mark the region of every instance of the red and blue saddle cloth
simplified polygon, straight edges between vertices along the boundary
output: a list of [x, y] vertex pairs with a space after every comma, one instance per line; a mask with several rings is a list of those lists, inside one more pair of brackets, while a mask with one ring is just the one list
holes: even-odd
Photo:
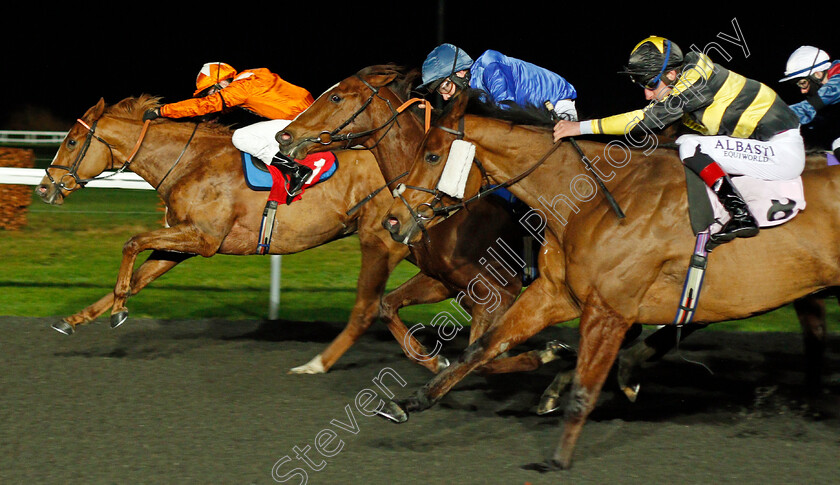
[[243, 171], [247, 185], [254, 191], [269, 191], [268, 200], [265, 207], [261, 224], [256, 254], [265, 254], [269, 252], [276, 212], [279, 204], [290, 204], [295, 201], [300, 200], [306, 189], [330, 178], [338, 168], [338, 162], [334, 152], [317, 152], [309, 155], [303, 159], [295, 161], [311, 168], [313, 172], [309, 179], [305, 182], [300, 193], [290, 199], [287, 189], [288, 185], [288, 179], [279, 169], [271, 165], [266, 166], [262, 161], [254, 159], [250, 154], [242, 152], [242, 159]]
[[269, 200], [276, 200], [282, 203], [289, 204], [300, 199], [307, 188], [329, 179], [338, 168], [337, 158], [333, 152], [319, 152], [313, 153], [301, 160], [296, 161], [311, 168], [314, 174], [304, 184], [301, 192], [289, 202], [286, 189], [288, 181], [285, 176], [274, 166], [266, 166], [262, 161], [254, 159], [250, 154], [242, 152], [243, 172], [248, 186], [254, 191], [270, 191]]

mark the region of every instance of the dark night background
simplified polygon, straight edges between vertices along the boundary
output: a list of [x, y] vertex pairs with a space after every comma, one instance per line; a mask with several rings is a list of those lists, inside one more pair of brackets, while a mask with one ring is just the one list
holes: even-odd
[[[191, 96], [198, 68], [207, 61], [226, 61], [239, 70], [265, 66], [317, 96], [327, 88], [365, 66], [390, 62], [419, 67], [427, 54], [441, 39], [458, 45], [474, 58], [489, 48], [541, 65], [566, 77], [579, 90], [578, 109], [582, 117], [602, 116], [644, 106], [643, 93], [617, 74], [635, 43], [651, 34], [666, 36], [688, 51], [689, 46], [719, 42], [734, 58], [723, 65], [748, 77], [756, 78], [777, 90], [788, 103], [801, 100], [797, 91], [776, 81], [782, 77], [786, 59], [795, 48], [806, 43], [822, 47], [836, 60], [840, 47], [828, 20], [818, 26], [816, 13], [783, 2], [784, 10], [772, 10], [768, 3], [738, 11], [718, 4], [679, 11], [659, 2], [615, 7], [587, 2], [571, 9], [566, 3], [524, 0], [504, 3], [484, 3], [448, 0], [444, 3], [441, 29], [438, 0], [423, 0], [411, 2], [358, 1], [338, 2], [227, 2], [213, 6], [200, 2], [73, 4], [77, 7], [23, 7], [14, 16], [7, 12], [2, 36], [4, 81], [0, 129], [64, 130], [102, 96], [108, 104], [144, 93], [162, 96], [167, 103]], [[718, 33], [736, 34], [731, 20], [736, 18], [750, 53], [747, 58], [738, 46], [719, 39]]]

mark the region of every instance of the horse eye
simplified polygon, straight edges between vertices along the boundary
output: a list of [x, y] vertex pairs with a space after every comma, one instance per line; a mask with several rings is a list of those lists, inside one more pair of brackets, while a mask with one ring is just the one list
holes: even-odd
[[342, 99], [339, 95], [335, 94], [334, 94], [330, 96], [331, 101], [332, 101], [336, 103], [340, 102]]
[[68, 147], [72, 148], [76, 146], [77, 143], [76, 140], [71, 139], [67, 141], [67, 143]]
[[432, 153], [428, 153], [425, 158], [427, 162], [431, 164], [435, 164], [439, 162], [440, 160], [440, 156], [436, 154]]

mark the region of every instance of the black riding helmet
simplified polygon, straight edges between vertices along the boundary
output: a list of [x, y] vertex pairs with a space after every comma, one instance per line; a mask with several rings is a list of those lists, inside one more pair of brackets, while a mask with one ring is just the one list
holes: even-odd
[[664, 74], [670, 70], [681, 67], [683, 63], [683, 55], [681, 49], [676, 44], [669, 40], [658, 36], [650, 36], [637, 44], [632, 50], [626, 68], [618, 73], [630, 75], [631, 81], [647, 89], [654, 89]]

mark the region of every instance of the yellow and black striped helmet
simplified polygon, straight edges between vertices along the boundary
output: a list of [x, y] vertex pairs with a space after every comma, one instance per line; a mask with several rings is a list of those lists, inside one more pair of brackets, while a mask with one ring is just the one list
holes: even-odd
[[649, 36], [637, 44], [632, 50], [626, 67], [619, 73], [629, 75], [632, 81], [648, 88], [654, 88], [658, 83], [664, 73], [672, 69], [680, 67], [683, 63], [683, 53], [677, 44], [663, 37], [655, 36]]

